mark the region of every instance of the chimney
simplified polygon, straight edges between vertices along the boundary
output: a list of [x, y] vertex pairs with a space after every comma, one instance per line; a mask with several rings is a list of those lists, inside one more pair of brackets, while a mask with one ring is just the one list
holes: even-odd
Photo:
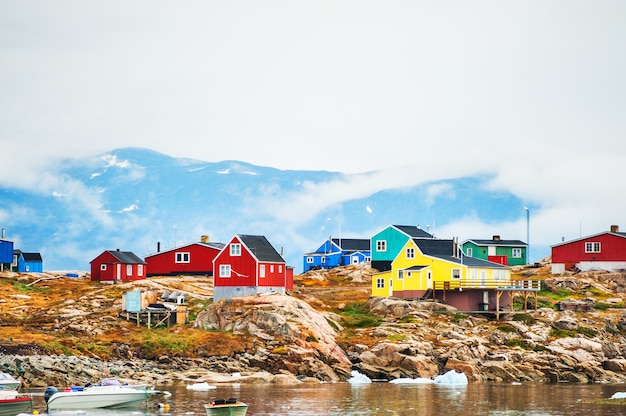
[[493, 235], [493, 236], [492, 240], [495, 241], [500, 241], [501, 239], [499, 235]]
[[619, 231], [619, 226], [617, 225], [611, 225], [610, 227], [610, 231], [613, 233], [618, 233]]
[[1, 238], [4, 239], [5, 237], [5, 228], [2, 228], [1, 231]]
[[457, 258], [459, 253], [458, 252], [458, 237], [453, 237], [453, 242], [452, 247], [453, 245], [453, 251], [452, 256], [456, 258]]
[[161, 245], [161, 243], [159, 242], [157, 242], [157, 253], [160, 253]]
[[200, 241], [203, 243], [208, 243], [209, 241], [209, 236], [207, 235], [202, 235]]

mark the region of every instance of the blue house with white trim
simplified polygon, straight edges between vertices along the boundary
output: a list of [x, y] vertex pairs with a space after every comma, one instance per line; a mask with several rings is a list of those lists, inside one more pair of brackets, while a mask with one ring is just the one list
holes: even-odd
[[13, 267], [14, 271], [23, 273], [34, 272], [43, 272], [43, 262], [42, 257], [40, 253], [31, 253], [23, 252], [20, 250], [14, 250], [13, 255]]
[[11, 270], [11, 264], [13, 263], [13, 259], [14, 245], [13, 241], [7, 240], [3, 238], [0, 238], [0, 271], [7, 270]]
[[303, 272], [318, 269], [328, 269], [340, 266], [369, 262], [371, 259], [370, 239], [346, 239], [329, 237], [315, 252], [306, 253], [303, 258]]

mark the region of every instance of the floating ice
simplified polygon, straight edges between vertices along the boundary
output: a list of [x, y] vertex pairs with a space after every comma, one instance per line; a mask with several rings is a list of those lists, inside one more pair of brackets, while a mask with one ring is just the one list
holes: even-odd
[[366, 375], [362, 374], [357, 371], [353, 370], [351, 373], [352, 377], [348, 380], [349, 383], [354, 384], [365, 384], [372, 383], [371, 379], [369, 379]]
[[428, 378], [417, 378], [413, 379], [409, 378], [400, 378], [392, 380], [388, 383], [395, 384], [432, 384], [434, 381]]
[[457, 385], [463, 385], [468, 384], [467, 376], [463, 373], [458, 373], [453, 370], [451, 370], [444, 374], [436, 376], [434, 380], [434, 384]]
[[611, 399], [625, 399], [626, 397], [626, 392], [617, 392], [612, 395], [614, 396], [611, 396]]
[[196, 383], [189, 385], [185, 386], [188, 390], [201, 391], [206, 391], [212, 389], [216, 389], [216, 386], [209, 385], [207, 382], [199, 382], [201, 383]]

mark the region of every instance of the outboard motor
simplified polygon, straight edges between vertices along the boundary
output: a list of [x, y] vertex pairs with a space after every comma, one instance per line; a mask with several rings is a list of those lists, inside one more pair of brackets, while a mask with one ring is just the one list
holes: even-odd
[[47, 387], [44, 393], [44, 399], [46, 403], [47, 404], [50, 397], [59, 391], [58, 390], [56, 387], [48, 386], [50, 387]]

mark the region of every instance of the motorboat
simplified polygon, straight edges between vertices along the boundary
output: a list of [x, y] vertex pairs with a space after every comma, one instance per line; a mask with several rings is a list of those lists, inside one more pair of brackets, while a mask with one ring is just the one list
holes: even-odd
[[27, 410], [32, 409], [32, 397], [19, 393], [17, 390], [1, 388], [0, 391], [0, 416], [14, 416]]
[[0, 388], [2, 388], [10, 390], [18, 390], [21, 385], [21, 381], [12, 376], [11, 374], [3, 372], [0, 372]]
[[208, 416], [245, 416], [248, 408], [248, 405], [242, 402], [235, 398], [230, 398], [228, 399], [215, 400], [209, 404], [205, 404], [205, 409]]
[[83, 387], [67, 388], [61, 391], [54, 387], [48, 387], [44, 393], [44, 397], [48, 410], [90, 409], [97, 408], [108, 408], [137, 407], [146, 400], [156, 395], [162, 395], [166, 397], [172, 394], [149, 388], [142, 388], [138, 386], [134, 386], [122, 385], [117, 379], [106, 379], [105, 382], [89, 385]]

